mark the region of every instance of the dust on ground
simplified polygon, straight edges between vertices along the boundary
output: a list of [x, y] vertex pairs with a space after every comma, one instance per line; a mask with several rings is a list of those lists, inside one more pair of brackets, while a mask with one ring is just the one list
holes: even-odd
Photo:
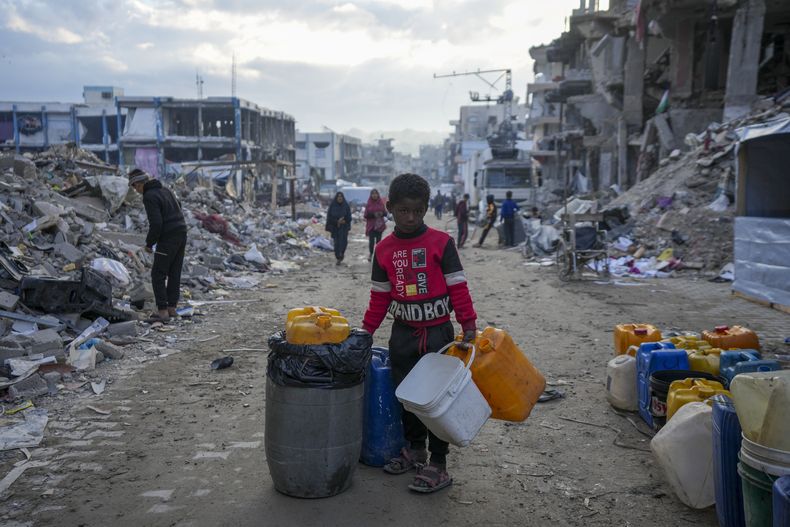
[[[628, 420], [614, 413], [604, 398], [605, 365], [612, 354], [611, 329], [618, 322], [649, 321], [661, 326], [700, 330], [724, 323], [752, 326], [768, 343], [777, 343], [789, 325], [787, 315], [730, 296], [729, 285], [682, 279], [645, 280], [641, 286], [600, 285], [593, 282], [561, 284], [552, 268], [526, 267], [519, 252], [474, 247], [461, 250], [481, 328], [488, 323], [506, 329], [564, 398], [537, 406], [526, 423], [488, 422], [470, 448], [451, 448], [448, 467], [455, 481], [451, 488], [426, 497], [408, 492], [409, 476], [390, 476], [377, 469], [359, 465], [352, 488], [337, 497], [304, 501], [278, 494], [269, 479], [263, 444], [266, 352], [234, 351], [235, 364], [227, 370], [211, 371], [208, 364], [229, 348], [265, 349], [267, 336], [280, 328], [290, 307], [317, 304], [336, 307], [358, 325], [369, 297], [367, 242], [358, 226], [353, 231], [345, 265], [335, 267], [331, 253], [317, 255], [300, 270], [267, 280], [273, 287], [230, 293], [238, 303], [207, 305], [194, 324], [180, 323], [169, 335], [169, 345], [106, 370], [112, 381], [103, 395], [42, 398], [36, 403], [51, 410], [52, 417], [40, 447], [29, 450], [34, 460], [47, 464], [27, 470], [0, 499], [0, 519], [4, 525], [321, 525], [417, 525], [428, 522], [461, 525], [624, 525], [645, 526], [675, 524], [718, 525], [713, 507], [699, 512], [685, 507], [675, 497], [649, 450], [649, 441]], [[23, 456], [16, 451], [0, 458], [3, 475]], [[386, 345], [389, 321], [375, 334], [376, 344]], [[102, 416], [88, 406], [111, 412]]]

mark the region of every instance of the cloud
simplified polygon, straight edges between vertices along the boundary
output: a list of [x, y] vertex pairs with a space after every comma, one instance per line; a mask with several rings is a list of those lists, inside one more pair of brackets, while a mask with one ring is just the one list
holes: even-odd
[[528, 47], [552, 40], [562, 32], [564, 19], [579, 0], [372, 0], [116, 0], [112, 2], [36, 0], [0, 0], [0, 27], [6, 28], [0, 47], [1, 98], [5, 100], [36, 99], [79, 101], [82, 84], [115, 84], [131, 95], [195, 96], [195, 71], [205, 78], [205, 95], [229, 95], [232, 55], [237, 55], [238, 94], [262, 106], [294, 114], [303, 130], [317, 129], [324, 124], [334, 129], [392, 130], [396, 129], [449, 130], [448, 121], [457, 117], [459, 105], [468, 104], [468, 91], [488, 92], [487, 86], [474, 77], [433, 79], [434, 73], [508, 67], [513, 69], [514, 92], [523, 99], [531, 68]]
[[11, 30], [31, 34], [44, 40], [49, 42], [65, 44], [74, 44], [82, 42], [82, 38], [68, 29], [61, 27], [46, 28], [32, 24], [14, 12], [10, 12], [7, 16], [6, 27]]

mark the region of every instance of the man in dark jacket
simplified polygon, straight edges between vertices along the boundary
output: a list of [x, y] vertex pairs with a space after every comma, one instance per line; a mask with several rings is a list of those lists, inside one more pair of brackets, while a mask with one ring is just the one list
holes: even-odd
[[140, 169], [134, 169], [129, 175], [129, 185], [143, 196], [143, 202], [149, 222], [149, 230], [146, 240], [146, 251], [154, 254], [154, 261], [151, 272], [152, 283], [157, 309], [154, 318], [166, 321], [175, 316], [180, 293], [180, 281], [186, 246], [186, 225], [180, 205], [172, 191]]
[[457, 204], [455, 208], [455, 214], [457, 222], [457, 248], [463, 248], [468, 236], [468, 225], [469, 213], [468, 206], [469, 194], [464, 194], [463, 199], [459, 202]]

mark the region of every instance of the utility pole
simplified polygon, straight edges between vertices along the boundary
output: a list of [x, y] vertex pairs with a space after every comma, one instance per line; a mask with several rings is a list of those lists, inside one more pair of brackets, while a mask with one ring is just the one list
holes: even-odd
[[232, 83], [231, 90], [233, 99], [236, 97], [237, 89], [237, 69], [235, 51], [232, 56]]
[[198, 70], [196, 70], [196, 78], [197, 98], [202, 100], [203, 96], [203, 87], [204, 81]]

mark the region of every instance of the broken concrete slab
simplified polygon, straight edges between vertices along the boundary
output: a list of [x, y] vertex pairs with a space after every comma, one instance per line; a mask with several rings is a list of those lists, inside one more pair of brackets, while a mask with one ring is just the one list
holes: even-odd
[[76, 247], [70, 243], [66, 242], [55, 244], [54, 249], [55, 254], [60, 256], [72, 263], [76, 263], [81, 261], [85, 258], [85, 254]]
[[14, 311], [17, 306], [19, 301], [19, 297], [10, 293], [4, 291], [0, 291], [0, 309], [8, 311]]
[[13, 399], [21, 398], [26, 399], [34, 398], [49, 393], [49, 388], [47, 382], [37, 373], [32, 375], [28, 378], [15, 384], [8, 389], [8, 395]]
[[670, 152], [676, 148], [675, 137], [669, 122], [669, 117], [665, 114], [657, 114], [653, 120], [658, 132], [659, 140], [661, 144], [662, 148]]
[[122, 322], [110, 324], [107, 328], [107, 332], [110, 337], [127, 336], [137, 336], [137, 326], [136, 321], [128, 321], [126, 322]]
[[99, 208], [84, 200], [79, 200], [56, 194], [52, 194], [51, 201], [67, 209], [72, 209], [80, 217], [95, 223], [102, 223], [109, 220], [109, 214], [103, 208]]
[[121, 348], [109, 342], [105, 341], [101, 341], [96, 344], [95, 347], [98, 352], [102, 353], [104, 357], [114, 360], [118, 360], [123, 358], [126, 352]]
[[36, 332], [30, 335], [30, 353], [33, 354], [39, 353], [46, 354], [49, 352], [62, 351], [63, 347], [63, 341], [58, 332], [53, 329], [47, 329]]
[[32, 211], [39, 216], [62, 216], [68, 212], [62, 207], [55, 205], [45, 201], [35, 201], [32, 206]]

